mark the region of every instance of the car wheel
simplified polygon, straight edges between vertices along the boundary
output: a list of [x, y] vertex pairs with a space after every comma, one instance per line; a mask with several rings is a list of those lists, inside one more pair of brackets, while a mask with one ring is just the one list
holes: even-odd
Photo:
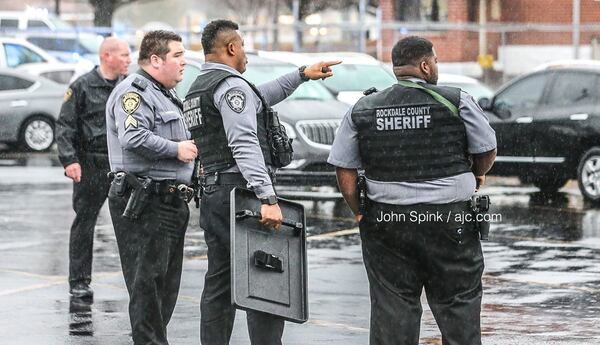
[[585, 200], [593, 202], [600, 202], [600, 148], [593, 148], [584, 153], [579, 163], [577, 173], [579, 188]]
[[564, 177], [548, 176], [521, 176], [519, 180], [523, 183], [530, 183], [539, 188], [542, 193], [547, 194], [554, 194], [562, 187], [567, 183], [568, 179]]
[[21, 129], [20, 142], [22, 148], [28, 151], [40, 152], [48, 150], [54, 142], [54, 123], [49, 119], [42, 116], [35, 116], [26, 120]]

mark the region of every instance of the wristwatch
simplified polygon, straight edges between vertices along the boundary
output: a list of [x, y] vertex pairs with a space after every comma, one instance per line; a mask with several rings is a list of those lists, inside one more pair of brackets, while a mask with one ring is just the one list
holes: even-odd
[[272, 205], [274, 205], [278, 203], [277, 197], [274, 195], [273, 195], [263, 198], [260, 199], [261, 204]]
[[304, 72], [307, 67], [306, 65], [299, 67], [299, 72], [301, 80], [306, 82], [310, 80], [311, 79], [307, 77]]

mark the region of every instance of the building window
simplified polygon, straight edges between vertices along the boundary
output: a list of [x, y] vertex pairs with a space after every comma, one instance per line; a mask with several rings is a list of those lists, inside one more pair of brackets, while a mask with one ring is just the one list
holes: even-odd
[[395, 3], [396, 20], [401, 21], [421, 21], [442, 22], [446, 22], [448, 17], [448, 0], [396, 0]]

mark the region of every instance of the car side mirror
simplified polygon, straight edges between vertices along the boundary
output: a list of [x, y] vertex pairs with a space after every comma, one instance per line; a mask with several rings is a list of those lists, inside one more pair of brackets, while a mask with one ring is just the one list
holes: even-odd
[[483, 110], [491, 112], [498, 117], [502, 119], [507, 119], [511, 117], [511, 112], [508, 108], [504, 107], [495, 107], [494, 108], [492, 99], [491, 99], [484, 97], [478, 100], [479, 107], [480, 106]]
[[491, 111], [492, 109], [492, 103], [491, 99], [487, 98], [488, 97], [484, 97], [478, 100], [479, 107], [480, 106], [483, 110]]
[[503, 119], [507, 119], [511, 117], [511, 115], [512, 115], [510, 110], [506, 108], [495, 108], [497, 109], [492, 109], [492, 112], [500, 118]]

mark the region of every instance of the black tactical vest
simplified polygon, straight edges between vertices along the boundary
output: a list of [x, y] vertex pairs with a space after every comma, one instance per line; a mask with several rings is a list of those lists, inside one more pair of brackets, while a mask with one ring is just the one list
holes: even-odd
[[[462, 119], [446, 106], [436, 100], [423, 89], [410, 88], [397, 84], [380, 92], [361, 98], [354, 107], [351, 115], [358, 132], [359, 150], [366, 176], [377, 181], [398, 182], [407, 181], [412, 182], [429, 180], [451, 176], [470, 171], [470, 162], [467, 149], [466, 129]], [[460, 100], [460, 89], [419, 84], [428, 89], [434, 91], [448, 100], [458, 109]]]
[[199, 76], [192, 85], [184, 103], [184, 117], [198, 150], [198, 157], [205, 174], [212, 173], [230, 168], [236, 164], [227, 140], [220, 111], [214, 105], [214, 93], [219, 84], [227, 77], [237, 77], [246, 81], [262, 101], [262, 110], [257, 115], [257, 135], [266, 164], [271, 166], [271, 153], [268, 145], [266, 128], [267, 124], [266, 113], [268, 105], [258, 90], [254, 85], [243, 78], [230, 72], [222, 70], [215, 70]]

